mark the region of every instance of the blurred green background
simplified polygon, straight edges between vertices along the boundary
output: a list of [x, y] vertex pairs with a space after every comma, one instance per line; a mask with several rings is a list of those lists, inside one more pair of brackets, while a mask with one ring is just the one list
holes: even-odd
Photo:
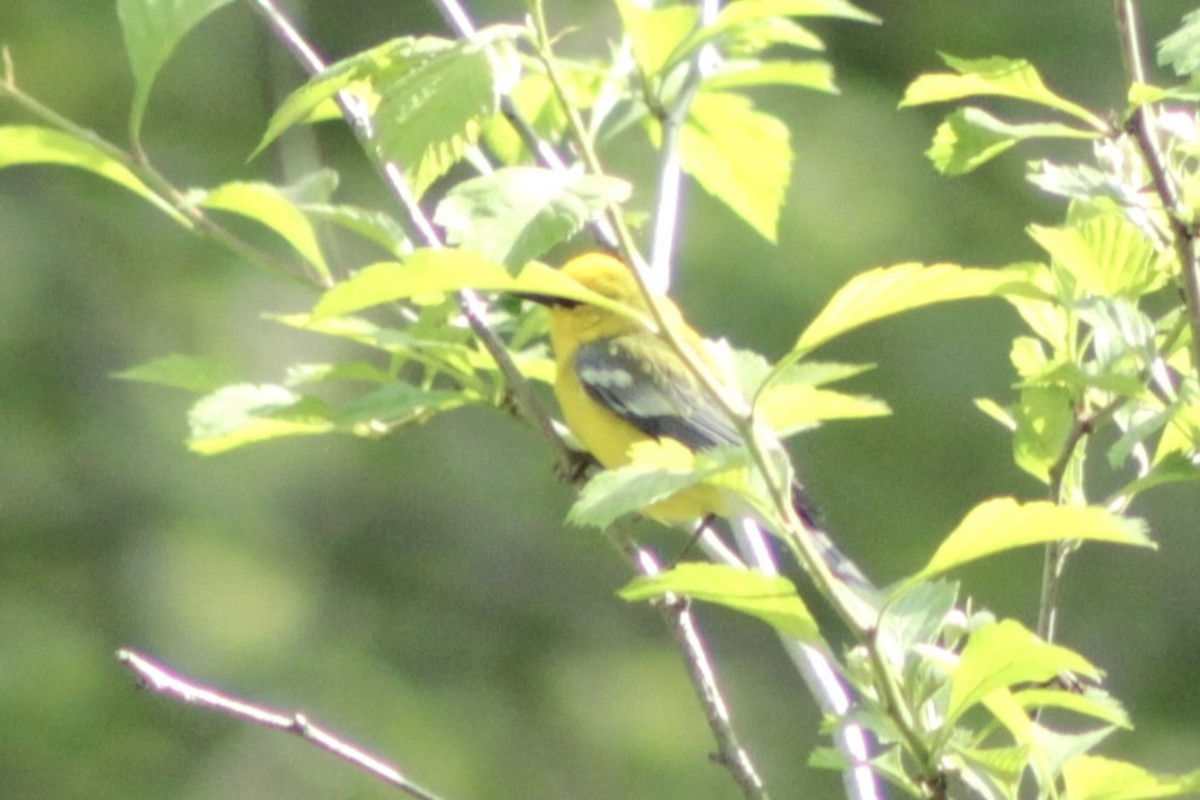
[[[112, 379], [112, 373], [172, 351], [215, 356], [252, 381], [279, 381], [285, 364], [329, 357], [330, 342], [277, 326], [259, 315], [307, 309], [312, 297], [184, 233], [133, 196], [76, 170], [18, 168], [0, 174], [0, 630], [0, 796], [18, 798], [372, 798], [395, 793], [297, 741], [137, 692], [112, 657], [118, 646], [138, 647], [209, 683], [309, 715], [400, 763], [447, 798], [736, 798], [734, 785], [704, 758], [712, 745], [674, 647], [655, 612], [614, 598], [629, 572], [598, 533], [562, 527], [570, 493], [553, 478], [548, 447], [500, 412], [465, 410], [378, 442], [328, 437], [275, 442], [208, 459], [184, 448], [187, 395]], [[994, 265], [1039, 255], [1022, 227], [1059, 220], [1064, 209], [1022, 182], [1023, 150], [958, 181], [939, 178], [922, 155], [943, 109], [895, 110], [906, 83], [940, 64], [935, 54], [1025, 56], [1041, 67], [1052, 88], [1100, 110], [1120, 106], [1124, 85], [1109, 4], [1085, 0], [929, 0], [919, 5], [862, 1], [885, 25], [819, 24], [840, 77], [840, 98], [778, 91], [760, 99], [791, 122], [798, 160], [777, 248], [769, 246], [699, 190], [690, 191], [677, 293], [700, 327], [778, 357], [839, 284], [863, 269], [912, 259]], [[847, 549], [884, 582], [915, 569], [970, 506], [995, 493], [1037, 498], [1041, 488], [1013, 467], [1006, 434], [972, 407], [972, 397], [1010, 398], [1007, 342], [1019, 328], [1000, 302], [929, 309], [861, 331], [819, 355], [880, 365], [854, 385], [893, 404], [893, 418], [832, 426], [800, 438], [796, 451], [814, 496]], [[1110, 689], [1128, 704], [1139, 731], [1114, 737], [1104, 750], [1166, 772], [1195, 768], [1200, 747], [1198, 492], [1191, 486], [1162, 488], [1135, 508], [1152, 522], [1160, 553], [1089, 547], [1072, 562], [1064, 588], [1061, 637], [1108, 670]], [[245, 5], [233, 3], [202, 24], [165, 70], [150, 102], [146, 144], [161, 168], [183, 186], [281, 174], [276, 153], [245, 165], [275, 101], [301, 78]], [[113, 4], [99, 0], [8, 0], [0, 5], [0, 40], [10, 48], [20, 83], [48, 105], [122, 143], [131, 84]], [[837, 797], [839, 776], [806, 769], [818, 718], [766, 627], [706, 609], [702, 616], [742, 731], [777, 797]], [[292, 3], [305, 31], [332, 58], [399, 34], [444, 32], [424, 2]], [[1041, 554], [1032, 550], [991, 560], [961, 576], [978, 602], [1033, 625]], [[563, 44], [600, 53], [616, 22], [608, 2], [549, 2], [552, 25], [581, 29]], [[342, 170], [344, 198], [386, 204], [343, 130], [321, 129], [320, 157]], [[1148, 3], [1148, 39], [1168, 34], [1192, 3]], [[635, 141], [609, 159], [625, 175], [649, 182], [654, 164]], [[518, 0], [474, 0], [480, 21], [520, 18]], [[0, 122], [29, 121], [10, 106], [0, 106]]]

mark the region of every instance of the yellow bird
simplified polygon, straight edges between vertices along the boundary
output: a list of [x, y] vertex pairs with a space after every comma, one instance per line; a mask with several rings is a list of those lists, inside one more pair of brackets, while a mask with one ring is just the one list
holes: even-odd
[[[675, 350], [638, 320], [598, 306], [557, 297], [524, 295], [548, 307], [551, 341], [557, 368], [555, 391], [565, 422], [582, 445], [607, 469], [630, 464], [632, 446], [652, 440], [673, 439], [694, 452], [741, 442], [741, 437], [722, 409]], [[649, 306], [628, 266], [603, 253], [586, 253], [567, 262], [560, 271], [589, 290], [649, 317]], [[667, 524], [692, 523], [711, 516], [727, 517], [736, 512], [729, 502], [729, 492], [701, 482], [645, 509], [647, 515]], [[816, 543], [832, 573], [851, 584], [867, 589], [872, 585], [817, 527], [811, 507], [797, 482], [791, 490], [794, 508]], [[713, 360], [700, 335], [688, 324], [676, 305], [664, 297], [656, 302], [668, 324], [717, 379], [727, 372]]]

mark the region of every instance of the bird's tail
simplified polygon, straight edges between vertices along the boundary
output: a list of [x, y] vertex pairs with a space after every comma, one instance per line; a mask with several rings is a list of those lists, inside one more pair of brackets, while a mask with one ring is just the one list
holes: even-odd
[[793, 508], [803, 524], [810, 539], [815, 543], [822, 559], [829, 570], [833, 575], [858, 593], [870, 597], [876, 597], [880, 594], [879, 590], [862, 571], [853, 560], [840, 549], [826, 531], [818, 511], [797, 481], [792, 484], [792, 498]]

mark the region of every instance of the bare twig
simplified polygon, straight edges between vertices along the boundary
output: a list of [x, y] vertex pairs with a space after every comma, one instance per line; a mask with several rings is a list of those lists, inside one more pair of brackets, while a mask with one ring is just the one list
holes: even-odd
[[[698, 629], [690, 607], [687, 602], [668, 594], [660, 606], [663, 617], [684, 656], [689, 678], [701, 703], [701, 707], [717, 742], [718, 752], [714, 759], [729, 771], [747, 800], [767, 800], [767, 792], [750, 755], [741, 744], [722, 693], [704, 640]], [[623, 552], [634, 568], [642, 575], [657, 575], [661, 570], [661, 565], [650, 551], [636, 545], [619, 525], [610, 526], [608, 534]]]
[[136, 675], [141, 686], [152, 692], [186, 704], [212, 710], [240, 721], [293, 734], [420, 800], [439, 800], [438, 796], [408, 779], [395, 767], [309, 721], [306, 716], [298, 712], [285, 713], [232, 696], [179, 675], [160, 663], [132, 650], [123, 649], [117, 652], [118, 661]]

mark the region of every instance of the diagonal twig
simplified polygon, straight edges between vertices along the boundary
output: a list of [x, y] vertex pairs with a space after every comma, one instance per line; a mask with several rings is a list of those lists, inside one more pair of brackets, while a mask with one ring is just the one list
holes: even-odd
[[177, 674], [167, 667], [136, 651], [124, 649], [117, 651], [117, 660], [135, 675], [142, 687], [156, 694], [171, 698], [184, 704], [208, 709], [244, 722], [293, 734], [420, 800], [439, 800], [438, 796], [407, 778], [399, 769], [324, 729], [299, 712], [283, 712], [230, 695]]

